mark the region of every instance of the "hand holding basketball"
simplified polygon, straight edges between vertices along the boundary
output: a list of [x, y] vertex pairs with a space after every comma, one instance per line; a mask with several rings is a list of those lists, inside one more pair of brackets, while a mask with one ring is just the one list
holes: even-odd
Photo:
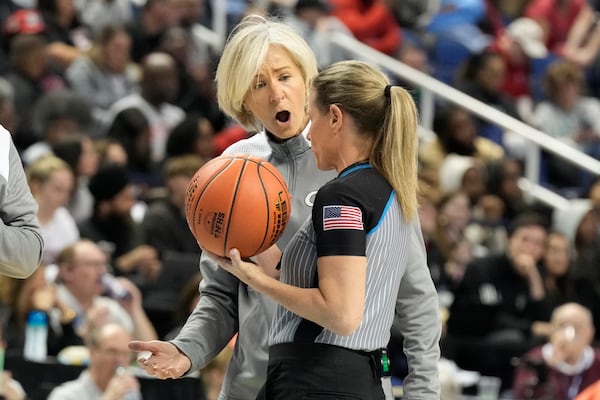
[[229, 249], [238, 248], [243, 259], [263, 252], [279, 239], [289, 219], [291, 202], [290, 196], [284, 179], [273, 165], [266, 161], [254, 156], [239, 154], [219, 156], [211, 160], [199, 169], [189, 183], [186, 196], [185, 211], [189, 227], [201, 247], [218, 256], [227, 257]]

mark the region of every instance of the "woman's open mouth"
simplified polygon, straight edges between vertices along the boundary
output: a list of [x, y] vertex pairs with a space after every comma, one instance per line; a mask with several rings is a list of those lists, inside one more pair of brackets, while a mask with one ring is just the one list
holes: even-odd
[[281, 123], [287, 123], [290, 119], [291, 113], [288, 111], [281, 111], [276, 114], [276, 120]]

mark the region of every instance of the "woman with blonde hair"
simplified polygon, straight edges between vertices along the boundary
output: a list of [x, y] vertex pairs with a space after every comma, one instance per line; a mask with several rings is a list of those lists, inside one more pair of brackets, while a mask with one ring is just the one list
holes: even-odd
[[66, 162], [52, 154], [40, 158], [27, 166], [26, 172], [31, 192], [39, 207], [38, 216], [43, 238], [45, 243], [43, 253], [43, 264], [52, 264], [59, 252], [79, 239], [79, 231], [73, 217], [66, 208], [72, 194], [74, 183], [74, 173]]

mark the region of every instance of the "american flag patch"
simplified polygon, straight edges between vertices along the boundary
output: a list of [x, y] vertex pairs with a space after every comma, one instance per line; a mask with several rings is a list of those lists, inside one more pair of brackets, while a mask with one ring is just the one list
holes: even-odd
[[362, 213], [361, 208], [350, 206], [324, 206], [323, 211], [323, 231], [341, 229], [348, 229], [363, 230]]

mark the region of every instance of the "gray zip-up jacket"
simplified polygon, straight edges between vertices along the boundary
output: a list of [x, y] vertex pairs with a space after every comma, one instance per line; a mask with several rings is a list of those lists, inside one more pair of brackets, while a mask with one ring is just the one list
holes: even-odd
[[[205, 257], [201, 257], [200, 267], [203, 277], [200, 289], [202, 294], [200, 301], [177, 337], [172, 341], [192, 362], [191, 371], [202, 368], [224, 348], [234, 335], [238, 333], [234, 353], [227, 370], [219, 400], [255, 399], [260, 388], [265, 382], [267, 369], [269, 329], [275, 309], [275, 302], [249, 287]], [[418, 220], [414, 225], [413, 236], [409, 263], [399, 291], [396, 317], [400, 332], [404, 337], [404, 347], [408, 358], [410, 372], [404, 383], [404, 392], [407, 400], [439, 399], [438, 369], [437, 364], [440, 356], [438, 343], [441, 331], [441, 325], [438, 313], [438, 299], [426, 263], [424, 247]], [[244, 153], [251, 154], [267, 159], [278, 169], [286, 181], [293, 200], [291, 217], [284, 233], [278, 242], [278, 246], [283, 250], [293, 235], [309, 216], [316, 191], [325, 183], [335, 177], [335, 173], [319, 171], [308, 142], [302, 134], [281, 143], [270, 140], [264, 132], [232, 145], [226, 154]]]
[[41, 262], [43, 246], [43, 240], [37, 216], [38, 206], [30, 191], [20, 158], [14, 145], [10, 134], [4, 127], [0, 126], [0, 274], [16, 278], [25, 278], [31, 275], [37, 268]]

